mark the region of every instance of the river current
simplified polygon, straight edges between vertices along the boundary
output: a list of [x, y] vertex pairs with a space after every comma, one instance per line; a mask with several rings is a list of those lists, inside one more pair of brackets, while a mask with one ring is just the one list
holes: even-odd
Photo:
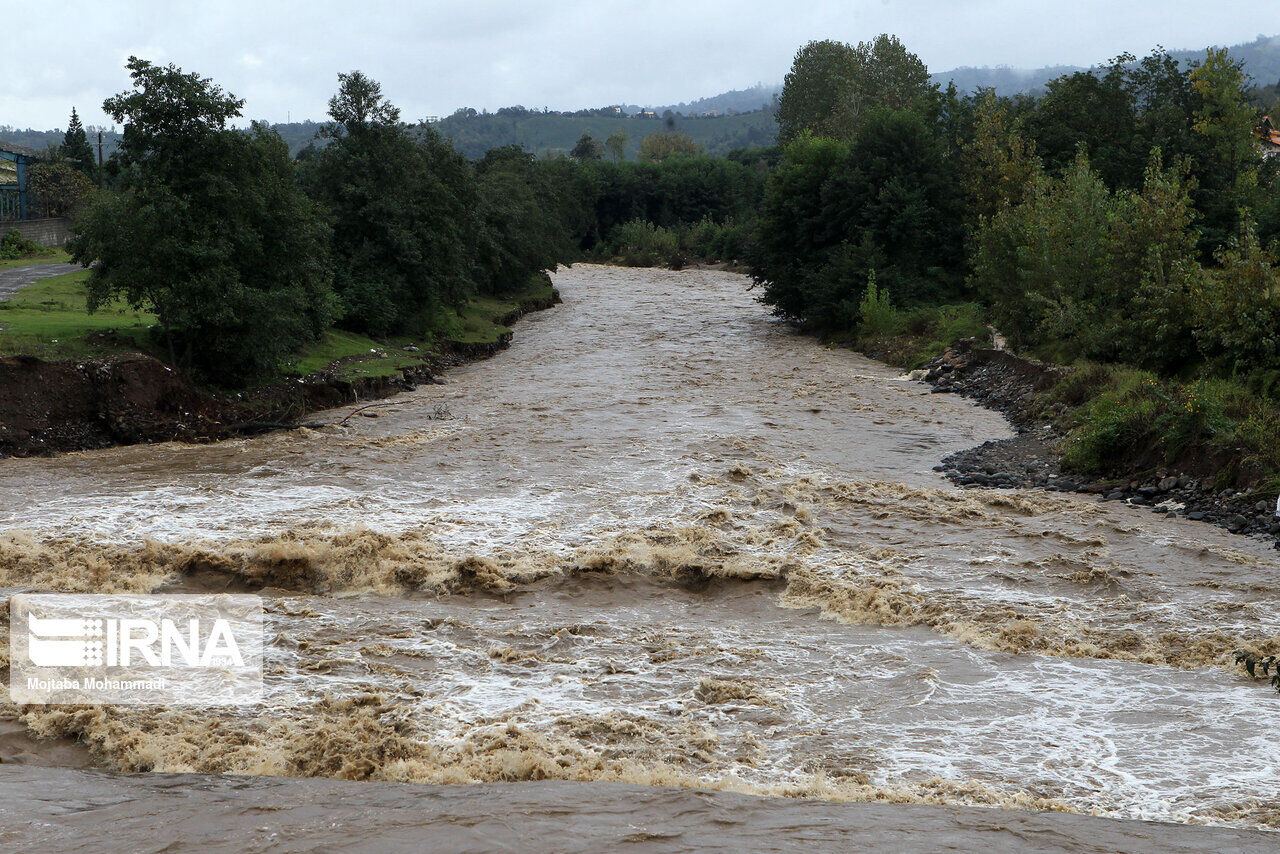
[[[1196, 523], [1060, 492], [956, 489], [932, 470], [942, 455], [1010, 434], [1003, 418], [841, 348], [827, 348], [772, 319], [741, 276], [707, 269], [676, 272], [579, 265], [556, 274], [565, 303], [520, 321], [511, 349], [352, 416], [350, 407], [317, 415], [326, 426], [210, 445], [162, 444], [0, 462], [0, 589], [14, 591], [263, 591], [270, 633], [265, 704], [249, 709], [0, 706], [0, 789], [23, 795], [0, 809], [0, 826], [71, 841], [80, 809], [45, 816], [38, 793], [80, 787], [175, 810], [174, 781], [234, 804], [220, 779], [240, 780], [246, 799], [312, 798], [336, 783], [278, 777], [360, 780], [367, 812], [409, 796], [391, 783], [444, 785], [453, 810], [474, 790], [473, 811], [495, 797], [534, 799], [541, 780], [549, 803], [581, 802], [584, 834], [618, 783], [675, 799], [634, 820], [655, 823], [700, 799], [754, 796], [998, 807], [1246, 829], [1280, 828], [1280, 697], [1234, 668], [1231, 652], [1280, 644], [1280, 564], [1268, 546]], [[636, 845], [664, 851], [661, 833]], [[1155, 851], [1196, 841], [1170, 836]], [[799, 808], [768, 800], [780, 818]], [[247, 840], [268, 817], [245, 822]]]

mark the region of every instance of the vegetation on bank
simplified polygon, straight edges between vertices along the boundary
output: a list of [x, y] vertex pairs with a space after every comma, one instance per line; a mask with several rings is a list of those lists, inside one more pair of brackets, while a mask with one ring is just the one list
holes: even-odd
[[1202, 62], [1187, 68], [1160, 51], [1140, 61], [1125, 55], [1100, 72], [1071, 74], [1050, 82], [1043, 97], [998, 98], [991, 91], [964, 98], [931, 85], [924, 65], [891, 36], [855, 46], [817, 41], [800, 50], [778, 105], [782, 158], [769, 175], [748, 259], [766, 300], [778, 314], [821, 334], [854, 341], [900, 364], [917, 367], [964, 334], [985, 336], [988, 320], [1022, 353], [1078, 367], [1045, 409], [1067, 433], [1066, 465], [1104, 475], [1168, 466], [1213, 475], [1221, 485], [1273, 490], [1280, 468], [1276, 438], [1280, 430], [1280, 278], [1275, 251], [1280, 232], [1279, 162], [1261, 157], [1254, 130], [1259, 118], [1240, 68], [1222, 51], [1209, 51]]
[[[87, 270], [39, 280], [0, 301], [0, 356], [31, 355], [50, 361], [73, 361], [139, 352], [164, 360], [168, 355], [153, 334], [156, 316], [118, 301], [87, 310]], [[353, 380], [363, 377], [389, 377], [440, 358], [452, 349], [496, 344], [512, 333], [505, 320], [530, 305], [546, 304], [553, 300], [555, 291], [547, 277], [540, 274], [502, 298], [475, 297], [447, 314], [436, 337], [401, 335], [379, 338], [339, 329], [328, 329], [320, 338], [303, 346], [281, 364], [278, 371], [260, 378], [260, 383], [330, 371], [338, 379]], [[50, 262], [50, 257], [36, 257], [37, 262]]]
[[[428, 128], [406, 126], [376, 83], [358, 72], [340, 75], [340, 88], [330, 103], [329, 145], [295, 162], [278, 136], [259, 124], [244, 133], [227, 126], [244, 104], [204, 77], [130, 58], [133, 87], [103, 104], [108, 113], [125, 124], [124, 138], [105, 171], [109, 189], [92, 197], [76, 217], [72, 257], [89, 266], [86, 309], [92, 314], [120, 302], [155, 319], [140, 345], [199, 382], [232, 387], [263, 383], [301, 365], [319, 364], [316, 347], [355, 362], [351, 349], [378, 350], [377, 342], [413, 342], [420, 352], [449, 339], [478, 342], [495, 338], [491, 312], [509, 309], [533, 281], [574, 255], [566, 210], [532, 157], [515, 150], [496, 151], [473, 165]], [[391, 370], [411, 358], [398, 356], [350, 371]]]

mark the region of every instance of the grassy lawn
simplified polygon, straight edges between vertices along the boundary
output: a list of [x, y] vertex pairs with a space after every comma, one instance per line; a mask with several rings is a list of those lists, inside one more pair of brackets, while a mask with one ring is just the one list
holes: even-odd
[[29, 255], [21, 258], [8, 260], [0, 260], [0, 270], [46, 263], [65, 263], [71, 261], [70, 255], [61, 249], [50, 249], [46, 252], [34, 255]]
[[380, 341], [356, 333], [331, 329], [317, 342], [306, 347], [284, 370], [287, 375], [304, 376], [328, 368], [332, 363], [341, 359], [348, 360], [336, 371], [339, 376], [350, 379], [360, 376], [390, 376], [406, 368], [420, 364], [429, 353], [425, 351], [406, 351], [404, 347], [418, 344], [412, 337], [401, 337]]
[[[425, 336], [400, 336], [381, 341], [354, 333], [338, 330], [329, 330], [322, 340], [304, 349], [293, 363], [286, 367], [286, 374], [301, 376], [325, 369], [335, 361], [346, 360], [338, 370], [338, 375], [347, 379], [363, 376], [381, 377], [393, 375], [406, 368], [421, 364], [431, 353], [433, 347], [424, 343]], [[502, 299], [483, 297], [473, 299], [463, 308], [445, 319], [444, 330], [437, 338], [446, 343], [480, 344], [497, 342], [512, 330], [500, 322], [527, 300], [550, 297], [553, 287], [539, 277], [524, 289]], [[406, 346], [422, 347], [420, 351], [404, 350]]]
[[[143, 347], [147, 337], [147, 328], [155, 322], [155, 315], [133, 310], [121, 302], [102, 307], [92, 315], [87, 312], [84, 282], [89, 272], [85, 270], [39, 281], [0, 303], [0, 355], [27, 354], [36, 355], [46, 359], [77, 359]], [[107, 330], [117, 331], [126, 345], [86, 341], [86, 335]]]

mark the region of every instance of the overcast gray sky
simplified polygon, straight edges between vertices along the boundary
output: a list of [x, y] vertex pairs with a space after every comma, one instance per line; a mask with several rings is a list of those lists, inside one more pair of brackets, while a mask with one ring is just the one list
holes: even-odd
[[42, 128], [63, 127], [74, 103], [88, 124], [108, 123], [100, 108], [103, 99], [129, 85], [122, 63], [130, 54], [200, 72], [246, 100], [246, 116], [274, 121], [322, 119], [339, 72], [358, 68], [379, 80], [407, 119], [448, 114], [461, 105], [492, 109], [511, 104], [567, 110], [620, 102], [657, 105], [685, 101], [734, 88], [781, 81], [797, 48], [810, 39], [865, 40], [881, 32], [894, 32], [936, 72], [962, 65], [1090, 65], [1127, 50], [1142, 56], [1158, 43], [1172, 49], [1236, 43], [1280, 32], [1280, 8], [1263, 0], [1200, 2], [1188, 0], [801, 0], [794, 2], [735, 0], [558, 0], [429, 0], [422, 2], [307, 0], [142, 0], [57, 3], [54, 7], [0, 0], [7, 28], [5, 71], [0, 86], [0, 124]]

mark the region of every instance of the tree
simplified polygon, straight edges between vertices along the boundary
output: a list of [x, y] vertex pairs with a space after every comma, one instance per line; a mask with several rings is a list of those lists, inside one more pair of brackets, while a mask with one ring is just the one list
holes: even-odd
[[247, 133], [224, 128], [242, 103], [207, 80], [172, 66], [160, 68], [133, 57], [129, 60], [135, 88], [107, 100], [103, 109], [127, 126], [119, 154], [121, 192], [104, 194], [77, 220], [71, 254], [77, 262], [92, 266], [87, 285], [90, 311], [116, 297], [155, 314], [173, 367], [219, 383], [237, 383], [273, 370], [296, 347], [319, 336], [333, 318], [331, 276], [326, 255], [328, 232], [316, 208], [301, 194], [287, 146], [276, 134], [257, 124]]
[[851, 139], [854, 120], [857, 77], [866, 57], [857, 49], [843, 42], [824, 40], [809, 42], [796, 53], [791, 69], [785, 77], [776, 115], [779, 128], [778, 142], [784, 145], [793, 141], [803, 132], [840, 139]]
[[854, 138], [864, 116], [873, 108], [908, 109], [936, 93], [925, 65], [894, 36], [883, 34], [870, 42], [862, 42], [855, 46], [829, 40], [810, 42], [797, 52], [791, 70], [786, 76], [776, 115], [779, 127], [778, 141], [784, 145], [803, 131], [848, 141]]
[[682, 132], [660, 132], [645, 137], [641, 140], [638, 158], [642, 161], [659, 161], [672, 157], [697, 155], [703, 153], [703, 149], [686, 134]]
[[1252, 222], [1246, 220], [1241, 225], [1237, 236], [1215, 255], [1221, 269], [1210, 272], [1201, 291], [1195, 295], [1199, 321], [1197, 333], [1202, 351], [1222, 370], [1243, 375], [1256, 371], [1280, 369], [1280, 273], [1275, 255], [1262, 246]]
[[1143, 166], [1150, 146], [1160, 141], [1138, 137], [1133, 99], [1126, 85], [1126, 66], [1134, 57], [1125, 55], [1116, 59], [1105, 73], [1079, 72], [1050, 81], [1047, 90], [1028, 119], [1028, 132], [1035, 141], [1037, 150], [1051, 173], [1061, 175], [1072, 167], [1079, 149], [1083, 147], [1109, 187], [1132, 189], [1141, 183]]
[[337, 128], [329, 128], [325, 133], [330, 135], [358, 133], [372, 126], [398, 125], [400, 118], [400, 110], [383, 97], [380, 84], [356, 70], [348, 73], [339, 73], [339, 90], [329, 101], [328, 114], [336, 124]]
[[49, 216], [72, 216], [93, 191], [93, 186], [88, 177], [69, 161], [65, 160], [39, 162], [30, 170], [29, 189], [37, 197], [48, 205]]
[[1194, 225], [1198, 217], [1190, 195], [1195, 186], [1187, 161], [1181, 160], [1165, 169], [1162, 150], [1154, 149], [1148, 163], [1140, 193], [1122, 193], [1109, 231], [1106, 282], [1094, 344], [1087, 354], [1093, 358], [1120, 359], [1128, 363], [1167, 373], [1176, 372], [1194, 360], [1196, 353], [1192, 304], [1193, 295], [1203, 289], [1203, 272], [1197, 260], [1197, 235]]
[[379, 336], [398, 331], [429, 332], [444, 321], [446, 311], [461, 304], [475, 290], [468, 273], [477, 229], [476, 185], [469, 164], [428, 125], [411, 129], [399, 122], [399, 110], [382, 99], [380, 86], [359, 72], [339, 75], [339, 91], [330, 102], [332, 142], [303, 164], [302, 179], [307, 193], [328, 211], [333, 225], [332, 255], [335, 272], [334, 285], [344, 307], [340, 324], [353, 330]]
[[476, 165], [479, 206], [479, 233], [473, 259], [473, 275], [480, 291], [490, 294], [508, 293], [526, 286], [532, 276], [553, 269], [560, 263], [571, 262], [574, 254], [562, 203], [547, 171], [517, 145], [490, 150]]
[[60, 152], [63, 158], [69, 161], [82, 173], [91, 180], [95, 179], [97, 170], [93, 150], [88, 140], [86, 132], [76, 111], [73, 107]]
[[1005, 206], [1020, 204], [1040, 169], [1033, 142], [1028, 142], [1016, 128], [1011, 127], [1008, 106], [995, 96], [994, 91], [988, 90], [978, 95], [978, 107], [971, 138], [963, 148], [961, 178], [966, 198], [965, 221], [972, 236]]
[[971, 283], [980, 296], [989, 303], [998, 326], [1012, 342], [1024, 345], [1063, 341], [1067, 346], [1086, 347], [1099, 328], [1106, 287], [1104, 276], [1108, 245], [1108, 231], [1115, 209], [1115, 201], [1082, 150], [1061, 180], [1037, 175], [1018, 206], [1005, 206], [984, 224], [976, 239]]
[[599, 161], [603, 158], [604, 145], [589, 135], [585, 130], [569, 154], [571, 157], [581, 162]]
[[121, 168], [143, 167], [155, 176], [177, 181], [196, 179], [201, 171], [203, 156], [200, 146], [214, 135], [225, 130], [229, 120], [240, 115], [244, 102], [227, 93], [209, 79], [194, 73], [185, 73], [175, 65], [157, 66], [132, 55], [126, 64], [134, 87], [104, 101], [103, 110], [116, 121], [126, 123], [123, 137], [113, 158]]
[[625, 159], [625, 154], [628, 141], [628, 136], [624, 131], [618, 130], [609, 136], [605, 142], [605, 146], [609, 153], [611, 159], [615, 162], [620, 162]]
[[1194, 112], [1193, 131], [1207, 144], [1199, 174], [1200, 190], [1197, 200], [1203, 214], [1206, 246], [1221, 246], [1238, 227], [1240, 208], [1255, 208], [1259, 200], [1258, 172], [1262, 164], [1256, 150], [1254, 135], [1256, 113], [1249, 103], [1245, 89], [1245, 78], [1239, 63], [1231, 59], [1227, 49], [1208, 49], [1205, 62], [1193, 69], [1190, 75], [1191, 83], [1199, 102]]
[[803, 320], [814, 316], [811, 279], [826, 263], [833, 249], [841, 246], [843, 235], [831, 224], [824, 203], [823, 191], [828, 182], [848, 161], [849, 147], [847, 143], [803, 133], [786, 146], [783, 160], [769, 178], [761, 208], [755, 242], [749, 259], [753, 278], [764, 287], [762, 300], [770, 305], [779, 316], [794, 320]]

